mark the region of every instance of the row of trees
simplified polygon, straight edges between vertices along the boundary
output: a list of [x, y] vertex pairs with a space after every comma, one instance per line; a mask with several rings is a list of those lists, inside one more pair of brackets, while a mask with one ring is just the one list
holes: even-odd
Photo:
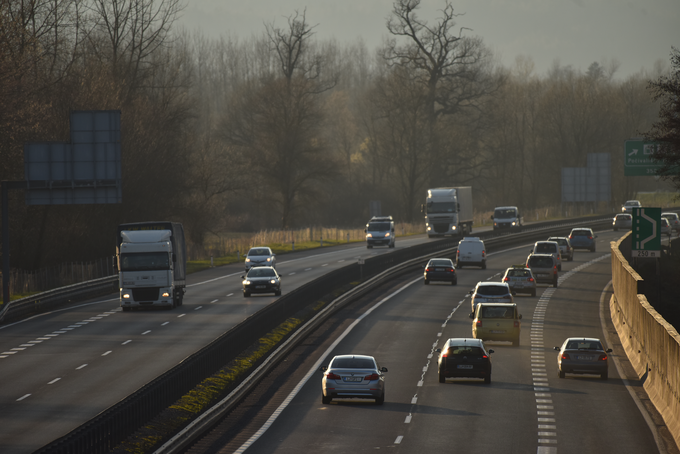
[[515, 204], [527, 209], [559, 204], [561, 167], [584, 167], [587, 152], [608, 152], [612, 154], [614, 203], [618, 203], [654, 181], [646, 178], [626, 179], [620, 175], [622, 141], [646, 131], [658, 117], [659, 103], [647, 90], [648, 79], [662, 76], [661, 69], [620, 80], [615, 77], [617, 63], [593, 64], [586, 73], [556, 64], [545, 76], [535, 74], [530, 58], [519, 59], [513, 69], [500, 66], [481, 38], [468, 35], [451, 3], [445, 0], [438, 19], [431, 24], [418, 17], [420, 0], [395, 0], [387, 28], [392, 38], [372, 52], [361, 43], [342, 45], [334, 41], [320, 42], [305, 11], [294, 12], [283, 26], [267, 23], [261, 36], [243, 40], [228, 36], [216, 41], [172, 29], [182, 6], [179, 0], [100, 0], [33, 2], [0, 1], [0, 133], [0, 177], [4, 180], [23, 179], [22, 144], [29, 141], [68, 141], [68, 111], [118, 109], [122, 110], [123, 204], [112, 206], [25, 207], [20, 194], [11, 194], [12, 263], [16, 266], [33, 269], [55, 261], [82, 260], [111, 254], [117, 223], [164, 218], [183, 222], [191, 240], [200, 244], [208, 233], [319, 225], [353, 226], [365, 223], [370, 200], [381, 200], [383, 211], [406, 221], [415, 221], [427, 187], [472, 185], [477, 209], [487, 210], [498, 204]]

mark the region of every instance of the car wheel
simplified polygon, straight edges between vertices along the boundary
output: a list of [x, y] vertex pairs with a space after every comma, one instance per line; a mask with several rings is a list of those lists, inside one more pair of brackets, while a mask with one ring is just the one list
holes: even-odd
[[565, 372], [564, 372], [561, 370], [559, 370], [558, 374], [559, 378], [563, 379], [564, 377], [565, 379]]
[[462, 269], [463, 267], [463, 265], [462, 265], [457, 262], [456, 264], [456, 268], [458, 269]]
[[245, 292], [243, 293], [244, 297], [250, 297], [250, 292]]
[[444, 383], [446, 382], [445, 378], [446, 378], [443, 372], [443, 371], [440, 370], [439, 373], [439, 383]]
[[451, 284], [453, 285], [457, 285], [457, 279], [456, 279], [452, 281]]
[[512, 346], [514, 347], [518, 347], [520, 344], [520, 338], [518, 335], [512, 342]]
[[560, 264], [558, 267], [558, 271], [562, 271], [562, 267]]
[[430, 281], [426, 279], [424, 279], [424, 283], [425, 285], [429, 285], [430, 283]]
[[484, 383], [486, 384], [490, 384], [491, 382], [491, 373], [489, 372], [484, 378]]
[[556, 287], [554, 288], [558, 287], [558, 280], [556, 279], [554, 279], [553, 283], [553, 287]]
[[486, 262], [483, 262], [481, 266], [481, 269], [484, 270], [486, 269]]
[[383, 392], [380, 397], [375, 399], [375, 404], [377, 405], [381, 405], [383, 404], [385, 399], [385, 395], [384, 392]]
[[124, 307], [121, 309], [125, 312], [129, 312], [131, 311], [131, 307]]
[[331, 397], [327, 397], [322, 394], [322, 404], [327, 405], [331, 403], [332, 399]]
[[367, 245], [367, 249], [371, 249], [373, 247], [371, 245]]
[[536, 296], [536, 291], [537, 290], [533, 289], [530, 294], [533, 298], [534, 297]]
[[275, 296], [281, 296], [281, 290], [279, 290], [275, 292]]
[[605, 372], [601, 374], [601, 379], [603, 380], [607, 380], [608, 378], [608, 371], [605, 371]]
[[590, 249], [590, 252], [596, 252], [596, 248], [594, 247]]
[[616, 232], [617, 230], [618, 232], [618, 228], [617, 228], [612, 229]]

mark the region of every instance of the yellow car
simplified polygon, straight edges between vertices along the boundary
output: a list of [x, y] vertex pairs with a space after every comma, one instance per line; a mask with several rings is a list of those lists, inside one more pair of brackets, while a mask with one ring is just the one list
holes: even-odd
[[469, 316], [473, 318], [472, 327], [472, 334], [473, 338], [488, 341], [511, 341], [513, 346], [519, 346], [520, 342], [521, 322], [522, 315], [518, 313], [517, 306], [515, 303], [479, 303], [474, 313]]

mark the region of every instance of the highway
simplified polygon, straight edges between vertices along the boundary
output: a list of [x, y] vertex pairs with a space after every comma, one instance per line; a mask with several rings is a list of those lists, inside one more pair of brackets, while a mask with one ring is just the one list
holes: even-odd
[[[68, 432], [135, 391], [204, 346], [255, 312], [276, 300], [273, 295], [255, 295], [244, 299], [241, 289], [242, 264], [234, 264], [190, 275], [183, 306], [172, 310], [156, 310], [121, 312], [116, 295], [79, 304], [13, 324], [0, 327], [0, 409], [0, 450], [3, 454], [32, 452]], [[391, 252], [395, 249], [381, 248], [367, 249], [362, 242], [324, 250], [313, 250], [278, 257], [277, 271], [282, 275], [283, 293], [358, 259]], [[428, 240], [422, 236], [397, 239], [395, 250]]]
[[[609, 380], [603, 381], [597, 376], [567, 374], [566, 379], [558, 379], [555, 346], [560, 346], [567, 336], [589, 336], [601, 338], [615, 351], [609, 357], [625, 360], [623, 352], [606, 323], [607, 315], [601, 302], [608, 303], [611, 274], [609, 242], [622, 234], [603, 231], [598, 234], [597, 252], [577, 251], [573, 262], [564, 262], [558, 289], [540, 285], [537, 297], [519, 295], [515, 298], [523, 317], [520, 347], [511, 347], [510, 343], [488, 342], [487, 346], [494, 349], [492, 381], [488, 386], [481, 380], [452, 379], [445, 384], [438, 383], [435, 348], [448, 338], [471, 336], [470, 301], [466, 294], [478, 281], [499, 279], [506, 267], [524, 261], [531, 245], [519, 245], [511, 250], [489, 254], [487, 270], [468, 268], [459, 271], [459, 286], [441, 284], [422, 285], [422, 276], [411, 275], [396, 282], [391, 289], [378, 293], [360, 309], [348, 310], [309, 339], [299, 367], [284, 363], [267, 381], [272, 391], [263, 393], [269, 400], [247, 401], [232, 419], [240, 419], [236, 435], [205, 450], [193, 449], [188, 452], [251, 453], [327, 452], [402, 452], [529, 453], [546, 454], [567, 453], [659, 453], [654, 435], [621, 377], [614, 361], [610, 361]], [[356, 399], [334, 400], [330, 405], [322, 405], [319, 365], [326, 365], [334, 355], [351, 353], [371, 355], [389, 370], [386, 374], [386, 399], [383, 406]], [[250, 422], [243, 422], [248, 411], [252, 417]], [[277, 409], [278, 417], [269, 417]], [[253, 435], [264, 426], [267, 430]]]

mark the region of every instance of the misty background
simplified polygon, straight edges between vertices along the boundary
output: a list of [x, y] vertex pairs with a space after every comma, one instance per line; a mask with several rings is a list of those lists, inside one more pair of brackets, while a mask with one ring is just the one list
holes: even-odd
[[[238, 34], [225, 23], [224, 35], [208, 34], [210, 19], [200, 31], [188, 27], [206, 1], [140, 0], [136, 8], [116, 0], [59, 1], [38, 4], [0, 1], [0, 179], [23, 180], [23, 144], [30, 141], [68, 141], [70, 110], [121, 110], [123, 204], [113, 205], [25, 206], [21, 190], [10, 193], [12, 267], [32, 269], [66, 261], [85, 260], [113, 255], [116, 225], [123, 222], [166, 220], [183, 222], [191, 244], [201, 245], [208, 235], [313, 226], [360, 227], [366, 224], [370, 200], [381, 200], [382, 212], [405, 222], [421, 222], [420, 206], [429, 187], [471, 185], [477, 213], [502, 205], [516, 205], [525, 210], [561, 206], [561, 168], [586, 166], [587, 153], [611, 153], [613, 202], [606, 205], [571, 207], [580, 212], [612, 212], [639, 191], [669, 188], [653, 177], [623, 177], [623, 141], [643, 134], [658, 117], [659, 108], [647, 89], [648, 82], [669, 71], [665, 61], [627, 58], [638, 53], [634, 48], [623, 57], [600, 56], [595, 43], [610, 39], [605, 31], [617, 21], [603, 21], [596, 33], [591, 22], [579, 22], [561, 10], [550, 10], [550, 20], [507, 25], [524, 33], [490, 45], [484, 36], [485, 25], [472, 13], [458, 16], [458, 3], [406, 0], [370, 2], [365, 15], [379, 7], [383, 20], [364, 25], [361, 18], [347, 23], [379, 32], [380, 39], [353, 30], [354, 38], [342, 41], [342, 26], [331, 33], [312, 12], [320, 8], [339, 19], [362, 8], [318, 3], [279, 13], [271, 5], [258, 24], [248, 26], [250, 33]], [[544, 38], [562, 21], [585, 29], [589, 46], [575, 38], [568, 53]], [[532, 46], [550, 47], [551, 63], [538, 68], [530, 53]], [[225, 2], [234, 18], [257, 2]], [[672, 41], [655, 46], [654, 55], [670, 55]], [[528, 21], [542, 6], [522, 3]], [[562, 8], [589, 8], [584, 3], [565, 2]], [[622, 72], [623, 64], [648, 66]], [[622, 7], [640, 11], [634, 2]]]

